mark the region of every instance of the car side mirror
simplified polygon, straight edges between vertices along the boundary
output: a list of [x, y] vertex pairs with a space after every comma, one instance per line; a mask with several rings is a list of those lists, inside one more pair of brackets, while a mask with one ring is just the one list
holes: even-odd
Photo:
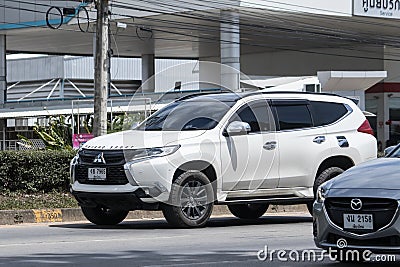
[[225, 133], [224, 131], [224, 136], [233, 136], [242, 135], [246, 135], [251, 131], [251, 127], [250, 126], [247, 122], [238, 121], [234, 121], [230, 123], [226, 129]]
[[391, 146], [387, 148], [384, 150], [384, 155], [385, 157], [391, 153], [396, 147], [397, 146]]

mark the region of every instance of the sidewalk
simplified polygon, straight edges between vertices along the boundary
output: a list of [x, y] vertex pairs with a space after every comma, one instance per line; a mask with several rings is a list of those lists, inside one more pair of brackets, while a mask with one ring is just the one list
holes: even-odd
[[[80, 209], [42, 209], [40, 210], [8, 210], [0, 211], [0, 225], [12, 225], [26, 223], [41, 223], [64, 222], [82, 221], [86, 220]], [[308, 214], [308, 211], [305, 205], [291, 205], [285, 206], [271, 205], [266, 214], [302, 212]], [[162, 211], [133, 211], [128, 214], [127, 219], [150, 219], [163, 218]], [[214, 206], [214, 208], [212, 216], [222, 216], [227, 215], [232, 216], [225, 204], [220, 206]]]

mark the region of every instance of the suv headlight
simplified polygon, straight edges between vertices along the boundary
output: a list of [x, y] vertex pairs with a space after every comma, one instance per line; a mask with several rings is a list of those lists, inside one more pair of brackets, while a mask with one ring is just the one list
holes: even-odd
[[70, 165], [70, 184], [73, 184], [74, 182], [74, 175], [75, 177], [74, 169], [75, 165], [77, 165], [79, 158], [79, 154], [80, 153], [76, 154], [74, 158], [71, 160]]
[[316, 201], [321, 203], [324, 202], [326, 195], [327, 191], [323, 186], [319, 186], [317, 190]]
[[180, 147], [180, 145], [177, 145], [173, 146], [158, 147], [150, 148], [132, 150], [124, 151], [126, 160], [128, 162], [140, 159], [152, 158], [157, 157], [162, 157], [170, 155], [176, 152]]
[[79, 157], [79, 153], [78, 155], [77, 153], [71, 161], [70, 163], [71, 167], [72, 165], [76, 165], [78, 161]]

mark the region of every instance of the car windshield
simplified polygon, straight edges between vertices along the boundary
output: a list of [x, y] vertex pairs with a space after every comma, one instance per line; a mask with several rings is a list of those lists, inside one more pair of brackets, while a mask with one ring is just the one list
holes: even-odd
[[195, 98], [191, 99], [177, 101], [161, 109], [155, 113], [135, 129], [137, 130], [154, 131], [177, 131], [200, 130], [209, 130], [215, 128], [216, 126], [223, 117], [236, 102], [224, 102], [211, 98], [203, 97], [200, 99]]
[[389, 155], [390, 158], [400, 158], [400, 145], [398, 145]]

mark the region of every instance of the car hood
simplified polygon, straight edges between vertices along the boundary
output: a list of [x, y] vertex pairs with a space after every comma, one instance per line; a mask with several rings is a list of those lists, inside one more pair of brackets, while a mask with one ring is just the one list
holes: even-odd
[[205, 133], [205, 131], [151, 131], [132, 130], [110, 134], [95, 138], [89, 141], [83, 145], [83, 148], [88, 149], [116, 150], [127, 149], [147, 148], [156, 147], [162, 147], [168, 145], [180, 144], [178, 143], [183, 140], [192, 138], [197, 137]]
[[333, 179], [328, 189], [377, 189], [400, 190], [400, 159], [396, 158], [381, 158], [379, 159], [373, 160], [359, 165], [350, 169]]

